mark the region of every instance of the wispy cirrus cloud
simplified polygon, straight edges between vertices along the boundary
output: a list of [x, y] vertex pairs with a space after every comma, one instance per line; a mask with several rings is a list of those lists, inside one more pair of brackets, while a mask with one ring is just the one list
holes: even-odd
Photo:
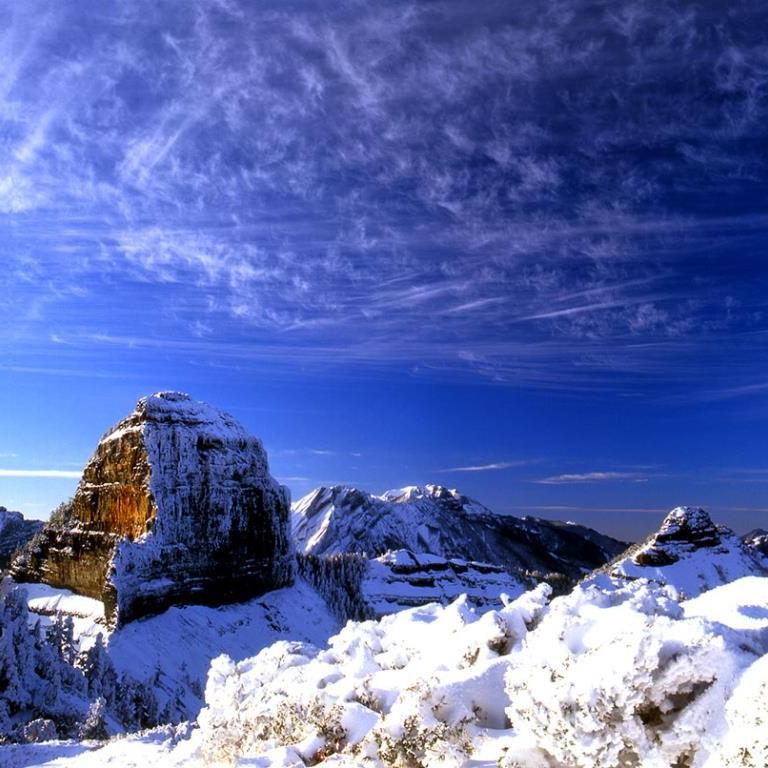
[[575, 473], [567, 473], [546, 477], [532, 481], [538, 484], [549, 485], [555, 485], [589, 483], [616, 482], [647, 482], [650, 476], [636, 472], [605, 471], [591, 471], [593, 472]]
[[443, 473], [467, 473], [493, 471], [503, 470], [525, 466], [535, 463], [534, 460], [517, 460], [515, 461], [506, 461], [483, 464], [459, 466], [438, 470], [437, 471]]
[[759, 147], [768, 115], [768, 53], [759, 35], [764, 19], [761, 3], [747, 0], [724, 17], [717, 5], [622, 1], [599, 9], [584, 0], [548, 1], [535, 10], [497, 5], [470, 10], [459, 0], [437, 4], [340, 2], [329, 9], [307, 2], [253, 6], [238, 0], [196, 0], [177, 8], [142, 0], [97, 10], [60, 4], [0, 2], [8, 21], [0, 35], [0, 118], [5, 133], [0, 153], [0, 288], [10, 301], [1, 340], [19, 355], [43, 354], [54, 334], [86, 355], [108, 336], [162, 342], [182, 356], [180, 342], [209, 339], [209, 360], [232, 354], [292, 365], [299, 349], [307, 365], [394, 365], [442, 375], [461, 373], [503, 383], [581, 389], [662, 380], [690, 381], [690, 370], [713, 372], [722, 391], [738, 391], [754, 373], [754, 344], [728, 346], [738, 365], [723, 367], [717, 345], [736, 330], [765, 328], [765, 293], [737, 267], [768, 237], [768, 223], [757, 201], [767, 162]]

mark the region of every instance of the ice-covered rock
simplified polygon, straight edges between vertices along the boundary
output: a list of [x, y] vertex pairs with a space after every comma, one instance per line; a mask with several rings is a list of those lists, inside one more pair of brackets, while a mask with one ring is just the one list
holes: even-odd
[[457, 559], [495, 564], [513, 573], [523, 572], [554, 573], [573, 579], [604, 564], [626, 549], [628, 545], [581, 526], [527, 517], [522, 518], [497, 514], [466, 496], [438, 485], [425, 485], [393, 490], [378, 496], [353, 488], [338, 486], [318, 488], [298, 501], [292, 508], [292, 527], [298, 550], [306, 554], [324, 555], [348, 552], [361, 552], [375, 558], [390, 551], [403, 549], [416, 553], [427, 553], [446, 559]]
[[0, 569], [7, 568], [16, 550], [26, 544], [43, 526], [43, 521], [28, 520], [23, 517], [22, 513], [9, 510], [4, 506], [0, 506]]
[[13, 574], [20, 581], [41, 581], [103, 600], [108, 619], [119, 624], [177, 603], [224, 603], [244, 599], [291, 582], [293, 560], [288, 529], [289, 493], [269, 475], [267, 457], [260, 440], [249, 435], [231, 416], [181, 393], [165, 392], [140, 399], [134, 411], [104, 435], [87, 466], [72, 502], [47, 525], [34, 545], [14, 563]]
[[746, 543], [727, 527], [713, 523], [707, 512], [699, 507], [679, 507], [672, 510], [663, 521], [658, 531], [607, 568], [610, 575], [622, 579], [644, 578], [674, 586], [684, 597], [694, 597], [705, 591], [747, 576], [768, 576], [768, 559], [757, 545]]

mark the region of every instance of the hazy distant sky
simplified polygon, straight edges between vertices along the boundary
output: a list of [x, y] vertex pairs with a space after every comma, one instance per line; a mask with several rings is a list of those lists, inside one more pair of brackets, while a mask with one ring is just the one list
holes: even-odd
[[460, 488], [499, 510], [575, 519], [630, 538], [655, 527], [663, 510], [680, 503], [701, 503], [740, 530], [768, 523], [768, 140], [768, 5], [763, 2], [538, 1], [526, 2], [341, 2], [0, 0], [0, 503], [40, 517], [73, 491], [76, 475], [103, 431], [148, 391], [179, 388], [231, 411], [266, 442], [274, 471], [298, 496], [320, 483], [351, 482], [369, 490], [433, 481]]

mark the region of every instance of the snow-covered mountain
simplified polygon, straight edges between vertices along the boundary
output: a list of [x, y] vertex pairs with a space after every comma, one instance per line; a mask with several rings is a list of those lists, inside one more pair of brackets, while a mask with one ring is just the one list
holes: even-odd
[[7, 568], [15, 551], [26, 544], [44, 525], [43, 521], [27, 520], [20, 512], [8, 510], [5, 506], [0, 506], [0, 569]]
[[[199, 768], [216, 765], [292, 768], [323, 762], [338, 768], [366, 765], [372, 768], [486, 765], [501, 768], [669, 768], [730, 768], [768, 765], [766, 690], [768, 683], [768, 535], [758, 530], [740, 538], [696, 507], [675, 508], [651, 537], [632, 547], [578, 525], [499, 515], [458, 492], [438, 486], [410, 487], [375, 496], [350, 487], [320, 488], [295, 504], [290, 514], [291, 542], [286, 494], [270, 476], [263, 446], [224, 414], [176, 392], [142, 398], [136, 410], [102, 439], [71, 504], [62, 506], [13, 573], [66, 577], [81, 594], [32, 582], [25, 597], [9, 577], [0, 581], [0, 765], [17, 768], [50, 763], [50, 767]], [[257, 598], [248, 582], [222, 594], [217, 586], [251, 579], [256, 561], [281, 577], [260, 584]], [[114, 589], [130, 623], [109, 621], [116, 602], [102, 599], [105, 584]], [[100, 746], [96, 739], [158, 726], [154, 730]], [[0, 509], [0, 540], [7, 525], [18, 525], [20, 515]], [[148, 584], [149, 611], [139, 610]]]
[[741, 539], [729, 528], [714, 523], [706, 511], [698, 507], [678, 507], [671, 511], [662, 522], [659, 530], [608, 566], [605, 571], [613, 577], [621, 579], [647, 579], [673, 586], [685, 597], [694, 597], [705, 591], [747, 576], [768, 576], [768, 557], [763, 548], [764, 539], [757, 533]]
[[571, 580], [604, 564], [626, 549], [628, 545], [582, 526], [527, 517], [521, 518], [496, 514], [475, 500], [439, 485], [425, 485], [393, 490], [378, 496], [354, 488], [339, 486], [318, 488], [295, 503], [292, 508], [292, 529], [297, 549], [305, 554], [322, 555], [359, 551], [375, 558], [393, 550], [408, 550], [413, 553], [426, 553], [446, 559], [458, 559], [493, 564], [513, 573], [561, 574]]
[[[0, 763], [14, 767], [49, 764], [58, 768], [202, 768], [218, 764], [283, 768], [323, 762], [336, 768], [493, 765], [502, 768], [670, 768], [742, 768], [768, 765], [767, 707], [768, 659], [768, 563], [758, 547], [716, 524], [699, 508], [674, 509], [654, 535], [554, 600], [546, 583], [478, 611], [464, 595], [447, 605], [431, 604], [400, 611], [376, 621], [351, 621], [325, 644], [336, 623], [323, 602], [304, 581], [242, 604], [216, 608], [188, 606], [130, 624], [109, 634], [107, 648], [119, 666], [155, 685], [167, 707], [200, 705], [200, 676], [211, 658], [203, 710], [194, 727], [162, 728], [99, 746], [93, 742], [0, 747]], [[443, 596], [446, 558], [399, 551], [374, 559], [352, 554], [308, 555], [306, 562], [330, 564], [365, 580], [375, 563], [408, 576], [436, 568], [434, 584], [414, 586]], [[52, 593], [46, 586], [30, 595], [30, 607], [43, 619], [60, 606], [79, 617], [75, 633], [90, 644], [99, 621], [79, 597]], [[40, 720], [23, 733], [51, 734], [50, 721]], [[476, 565], [454, 559], [453, 566], [466, 576]], [[92, 703], [85, 726], [99, 714]]]

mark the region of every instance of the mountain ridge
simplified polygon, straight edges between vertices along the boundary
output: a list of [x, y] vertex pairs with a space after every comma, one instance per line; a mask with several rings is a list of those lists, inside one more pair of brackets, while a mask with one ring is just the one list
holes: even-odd
[[626, 549], [630, 545], [583, 526], [534, 518], [498, 514], [474, 499], [440, 485], [408, 486], [377, 495], [349, 486], [318, 487], [294, 503], [291, 510], [291, 530], [299, 552], [318, 555], [358, 551], [372, 557], [381, 557], [389, 551], [403, 550], [502, 566], [511, 572], [558, 573], [569, 579], [577, 578], [587, 571], [599, 567]]

